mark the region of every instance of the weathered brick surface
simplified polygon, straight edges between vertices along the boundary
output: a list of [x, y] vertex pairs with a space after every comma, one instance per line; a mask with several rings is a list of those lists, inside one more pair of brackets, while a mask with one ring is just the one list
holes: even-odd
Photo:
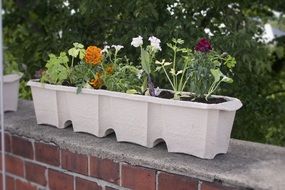
[[36, 142], [35, 145], [35, 156], [36, 160], [41, 162], [55, 166], [59, 166], [60, 164], [60, 151], [58, 147], [53, 145]]
[[[6, 176], [6, 190], [15, 190], [15, 182], [14, 178], [10, 177], [11, 176]], [[0, 174], [0, 190], [3, 190], [3, 187], [2, 184], [3, 186], [2, 181], [2, 174]]]
[[151, 190], [155, 190], [156, 185], [155, 184], [156, 178], [156, 174], [155, 170], [150, 169], [142, 167], [133, 166], [125, 164], [123, 165], [122, 166], [122, 174], [121, 179], [122, 177], [122, 186], [132, 189], [137, 190], [146, 190], [144, 189]]
[[46, 167], [41, 166], [37, 164], [35, 164], [31, 162], [26, 162], [25, 165], [26, 179], [30, 181], [34, 182], [43, 186], [46, 186], [47, 182], [46, 177]]
[[61, 153], [61, 160], [62, 168], [78, 173], [86, 175], [88, 175], [88, 157], [85, 155], [73, 153], [67, 150], [62, 150]]
[[24, 164], [23, 160], [20, 159], [13, 156], [8, 155], [7, 154], [5, 158], [6, 164], [6, 168], [7, 172], [8, 172], [15, 175], [24, 177]]
[[[187, 176], [178, 175], [139, 166], [133, 166], [127, 163], [123, 163], [120, 171], [120, 164], [110, 159], [102, 159], [92, 156], [88, 159], [89, 155], [84, 155], [61, 149], [57, 146], [45, 143], [35, 142], [33, 147], [34, 140], [27, 139], [16, 136], [12, 136], [9, 134], [5, 134], [6, 150], [6, 167], [7, 171], [6, 182], [7, 190], [118, 190], [124, 187], [133, 190], [198, 190], [198, 185], [199, 179], [195, 179]], [[236, 190], [239, 188], [232, 188], [216, 182], [199, 181], [201, 184], [199, 190]], [[2, 183], [1, 170], [0, 172], [0, 186]], [[2, 163], [0, 158], [0, 168]], [[3, 190], [1, 186], [0, 190]]]
[[163, 172], [162, 172], [158, 174], [158, 190], [174, 190], [172, 189], [181, 190], [185, 190], [183, 189], [192, 190], [197, 190], [198, 186], [198, 181], [193, 179], [193, 178], [188, 177], [179, 175], [171, 174]]
[[74, 185], [73, 183], [74, 177], [70, 175], [64, 173], [49, 169], [48, 172], [48, 185], [50, 189], [51, 190], [74, 190]]
[[76, 180], [76, 190], [102, 190], [102, 187], [100, 186], [95, 182], [90, 181], [77, 177]]
[[19, 190], [37, 190], [37, 187], [32, 185], [33, 184], [27, 183], [29, 182], [22, 181], [18, 179], [16, 181], [16, 188], [14, 189]]
[[13, 154], [15, 154], [26, 158], [33, 159], [34, 157], [34, 153], [32, 143], [26, 139], [20, 137], [14, 136], [12, 136], [12, 150]]
[[90, 175], [97, 178], [102, 179], [104, 180], [112, 183], [119, 184], [119, 178], [120, 180], [119, 171], [119, 163], [116, 163], [109, 159], [102, 159], [95, 157], [90, 157]]

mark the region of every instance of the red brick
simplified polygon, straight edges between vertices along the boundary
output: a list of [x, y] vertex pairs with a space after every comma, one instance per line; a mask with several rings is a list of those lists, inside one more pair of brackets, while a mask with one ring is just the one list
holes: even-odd
[[12, 136], [12, 152], [17, 155], [27, 158], [32, 159], [34, 158], [34, 153], [32, 143], [26, 139], [20, 137], [14, 136]]
[[202, 190], [232, 190], [236, 189], [236, 188], [224, 186], [221, 184], [206, 182], [202, 182], [201, 189]]
[[[5, 140], [5, 151], [7, 152], [11, 152], [11, 138], [9, 134], [5, 133], [5, 138], [4, 136]], [[2, 137], [0, 132], [0, 147], [2, 151]]]
[[48, 182], [50, 190], [71, 190], [75, 189], [72, 187], [74, 186], [73, 181], [74, 181], [73, 176], [53, 170], [48, 169]]
[[34, 186], [29, 183], [22, 181], [17, 179], [16, 182], [16, 190], [37, 190], [37, 187]]
[[73, 153], [67, 150], [62, 150], [61, 153], [61, 160], [62, 168], [69, 170], [73, 172], [79, 173], [81, 174], [88, 175], [88, 157], [85, 155]]
[[156, 174], [155, 170], [149, 169], [142, 167], [133, 166], [125, 164], [123, 165], [122, 166], [122, 186], [132, 189], [137, 190], [146, 190], [144, 189], [151, 190], [155, 190], [156, 186], [155, 182], [156, 180]]
[[181, 190], [196, 190], [198, 187], [198, 181], [192, 178], [184, 176], [172, 174], [161, 172], [163, 173], [158, 174], [158, 190], [174, 190], [172, 189]]
[[102, 187], [100, 186], [95, 182], [90, 181], [80, 178], [77, 177], [76, 180], [76, 190], [102, 190]]
[[46, 186], [47, 183], [45, 175], [46, 169], [46, 167], [40, 166], [40, 165], [29, 162], [27, 162], [25, 163], [26, 173], [26, 178], [29, 182], [30, 181], [34, 182], [43, 186]]
[[119, 184], [119, 178], [120, 180], [119, 173], [119, 163], [116, 163], [109, 159], [102, 159], [95, 157], [90, 157], [90, 175], [97, 178], [107, 181], [112, 183]]
[[[7, 176], [6, 177], [6, 190], [15, 190], [15, 182], [14, 178]], [[0, 174], [0, 190], [3, 190], [2, 187], [3, 189], [2, 184], [3, 186], [2, 181], [2, 174]]]
[[38, 143], [35, 143], [35, 154], [36, 160], [41, 162], [49, 164], [55, 166], [59, 166], [60, 164], [60, 152], [58, 147], [53, 145], [41, 143], [36, 142]]
[[22, 176], [23, 178], [24, 174], [24, 164], [23, 160], [20, 159], [13, 156], [7, 155], [6, 156], [6, 168], [7, 172], [18, 176]]

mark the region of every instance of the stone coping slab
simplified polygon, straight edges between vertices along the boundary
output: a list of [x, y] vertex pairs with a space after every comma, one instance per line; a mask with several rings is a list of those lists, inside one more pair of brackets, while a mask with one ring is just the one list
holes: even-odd
[[111, 159], [117, 162], [126, 162], [131, 164], [183, 175], [209, 181], [215, 181], [230, 185], [251, 189], [283, 189], [285, 186], [285, 148], [281, 147], [231, 139], [228, 154], [218, 155], [212, 160], [206, 160], [188, 155], [172, 153], [168, 153], [165, 145], [159, 145], [150, 149], [138, 145], [127, 143], [120, 143], [116, 142], [115, 135], [110, 135], [101, 139], [88, 134], [73, 132], [71, 128], [61, 129], [45, 125], [37, 125], [32, 101], [27, 101], [21, 100], [19, 103], [18, 112], [5, 112], [5, 130], [13, 134], [30, 138], [40, 141], [56, 144], [61, 148], [82, 154], [86, 154], [93, 155], [98, 157]]

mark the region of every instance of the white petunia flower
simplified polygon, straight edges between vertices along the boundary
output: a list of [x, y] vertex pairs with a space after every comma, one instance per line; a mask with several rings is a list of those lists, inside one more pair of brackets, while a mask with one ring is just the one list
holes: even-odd
[[151, 38], [150, 36], [148, 40], [150, 41], [151, 45], [153, 48], [158, 50], [161, 51], [160, 42], [161, 42], [160, 39], [157, 38], [153, 36], [151, 36]]
[[138, 47], [142, 45], [143, 43], [143, 38], [140, 36], [137, 37], [132, 39], [131, 45], [135, 47]]
[[111, 47], [115, 48], [116, 51], [118, 51], [123, 48], [125, 47], [121, 45], [112, 45]]
[[102, 49], [101, 53], [107, 53], [109, 48], [111, 47], [109, 45], [105, 45], [107, 46], [104, 46], [103, 51]]

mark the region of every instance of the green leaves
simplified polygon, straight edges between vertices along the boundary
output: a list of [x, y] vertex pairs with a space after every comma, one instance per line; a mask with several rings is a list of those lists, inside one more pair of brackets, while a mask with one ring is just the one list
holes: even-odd
[[144, 71], [149, 75], [151, 72], [151, 58], [150, 53], [143, 48], [141, 48], [141, 64]]
[[229, 69], [233, 69], [231, 68], [235, 67], [236, 63], [236, 59], [230, 55], [228, 55], [225, 60], [224, 65], [226, 65]]
[[85, 50], [83, 45], [79, 43], [75, 42], [77, 43], [73, 43], [74, 47], [68, 50], [68, 54], [73, 57], [76, 58], [79, 54], [79, 59], [82, 60], [84, 58], [85, 54]]
[[53, 54], [51, 54], [49, 55], [50, 59], [48, 61], [46, 65], [47, 70], [44, 73], [41, 79], [41, 82], [46, 82], [52, 84], [62, 84], [66, 79], [67, 81], [70, 71], [69, 72], [68, 62], [69, 60], [65, 52], [61, 52], [59, 56], [58, 57]]
[[106, 74], [103, 79], [104, 83], [108, 90], [113, 91], [121, 92], [125, 92], [131, 94], [133, 94], [141, 92], [141, 86], [142, 82], [140, 78], [138, 76], [140, 72], [136, 67], [127, 63], [125, 64], [118, 64], [114, 69], [114, 73], [112, 74]]

